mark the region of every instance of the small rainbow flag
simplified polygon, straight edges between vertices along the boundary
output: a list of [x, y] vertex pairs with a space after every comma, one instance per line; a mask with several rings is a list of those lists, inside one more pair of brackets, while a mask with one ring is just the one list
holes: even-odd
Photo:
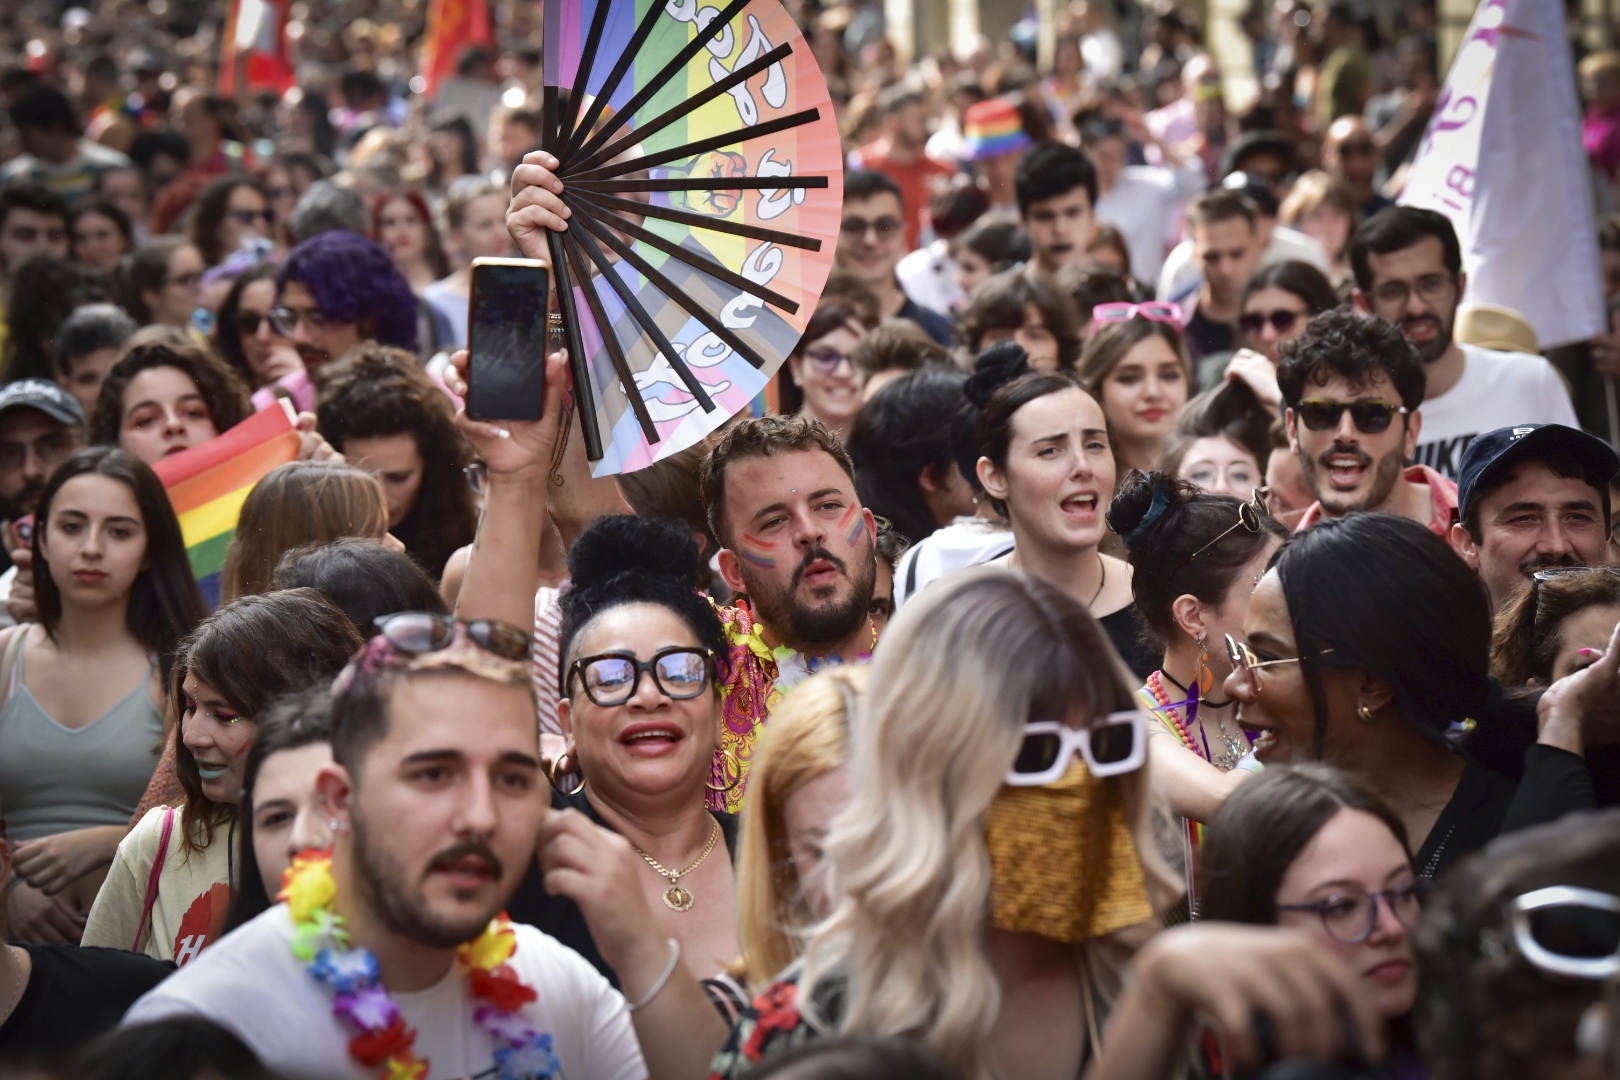
[[272, 407], [261, 411], [216, 438], [158, 462], [153, 469], [168, 491], [173, 509], [178, 516], [193, 572], [210, 607], [218, 608], [220, 598], [220, 580], [225, 558], [245, 499], [256, 483], [274, 468], [297, 458], [301, 440], [285, 407]]

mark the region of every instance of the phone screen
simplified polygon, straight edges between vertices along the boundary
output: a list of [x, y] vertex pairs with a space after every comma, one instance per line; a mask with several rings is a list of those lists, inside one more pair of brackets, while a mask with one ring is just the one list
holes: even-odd
[[539, 421], [543, 408], [549, 268], [540, 262], [527, 260], [507, 260], [473, 264], [469, 320], [469, 390], [466, 402], [468, 416], [478, 420]]

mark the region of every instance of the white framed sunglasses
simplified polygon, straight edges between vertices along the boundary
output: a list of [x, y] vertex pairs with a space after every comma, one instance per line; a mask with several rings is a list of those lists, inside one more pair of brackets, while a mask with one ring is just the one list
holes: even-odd
[[1008, 786], [1045, 786], [1063, 778], [1075, 753], [1079, 753], [1093, 776], [1100, 778], [1128, 773], [1141, 767], [1146, 757], [1146, 720], [1140, 710], [1124, 710], [1107, 715], [1103, 720], [1087, 728], [1077, 728], [1055, 721], [1034, 721], [1026, 725], [1022, 743], [1004, 782]]
[[1590, 889], [1566, 886], [1550, 886], [1516, 897], [1510, 906], [1513, 943], [1526, 960], [1543, 972], [1575, 979], [1601, 980], [1620, 975], [1620, 897]]

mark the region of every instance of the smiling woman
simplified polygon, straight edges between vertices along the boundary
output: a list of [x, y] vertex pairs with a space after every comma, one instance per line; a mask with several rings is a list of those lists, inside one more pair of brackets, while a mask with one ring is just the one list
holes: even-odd
[[185, 965], [221, 935], [236, 882], [234, 870], [238, 807], [241, 802], [245, 764], [258, 730], [253, 717], [277, 696], [331, 679], [362, 642], [345, 616], [313, 589], [296, 589], [238, 600], [205, 619], [185, 641], [169, 681], [175, 763], [184, 798], [179, 808], [160, 806], [148, 812], [121, 843], [84, 929], [84, 943], [140, 952]]

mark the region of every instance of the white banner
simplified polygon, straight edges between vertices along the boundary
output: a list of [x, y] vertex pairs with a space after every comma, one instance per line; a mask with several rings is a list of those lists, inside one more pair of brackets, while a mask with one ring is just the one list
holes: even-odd
[[1522, 312], [1535, 328], [1543, 348], [1585, 340], [1607, 329], [1587, 159], [1581, 144], [1581, 115], [1561, 0], [1483, 0], [1449, 74], [1400, 202], [1445, 213], [1457, 229], [1469, 282], [1464, 302], [1499, 304]]

